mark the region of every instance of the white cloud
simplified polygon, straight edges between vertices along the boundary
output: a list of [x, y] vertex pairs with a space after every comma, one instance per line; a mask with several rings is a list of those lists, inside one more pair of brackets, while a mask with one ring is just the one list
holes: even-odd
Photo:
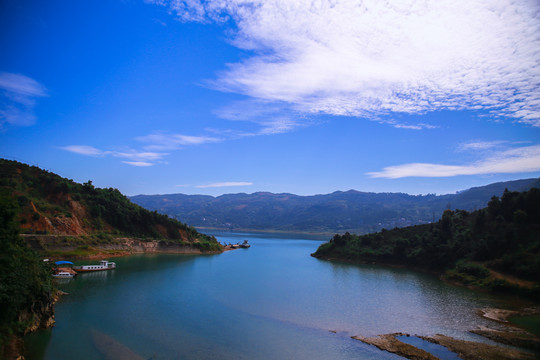
[[149, 162], [137, 161], [122, 161], [123, 163], [128, 164], [134, 166], [140, 167], [144, 167], [153, 166], [154, 164]]
[[145, 151], [129, 150], [127, 151], [121, 151], [123, 152], [115, 151], [107, 151], [106, 153], [116, 157], [122, 158], [126, 158], [136, 162], [145, 161], [156, 161], [169, 154], [165, 153], [151, 152]]
[[395, 112], [418, 114], [439, 110], [475, 109], [489, 111], [493, 117], [511, 117], [522, 123], [540, 126], [540, 3], [535, 0], [510, 1], [454, 0], [388, 2], [376, 0], [357, 1], [353, 0], [300, 1], [278, 0], [223, 0], [215, 1], [193, 0], [156, 0], [156, 4], [167, 7], [183, 21], [231, 21], [235, 34], [232, 43], [240, 48], [252, 51], [252, 56], [241, 62], [229, 65], [212, 84], [216, 89], [244, 94], [267, 102], [285, 102], [304, 112], [376, 118]]
[[171, 150], [178, 149], [182, 146], [197, 145], [208, 143], [214, 143], [222, 141], [222, 139], [213, 137], [203, 136], [195, 136], [179, 134], [158, 133], [154, 133], [146, 136], [137, 137], [136, 140], [150, 144], [145, 146], [145, 149], [158, 151], [163, 150]]
[[81, 145], [69, 145], [71, 146], [65, 146], [60, 148], [62, 149], [71, 152], [83, 155], [92, 156], [102, 156], [107, 154], [103, 151], [91, 146]]
[[232, 137], [246, 137], [266, 135], [272, 135], [290, 132], [300, 127], [306, 126], [307, 123], [313, 122], [313, 120], [301, 119], [304, 121], [298, 121], [297, 119], [304, 117], [296, 111], [292, 110], [289, 105], [281, 103], [271, 103], [264, 101], [249, 100], [251, 101], [241, 101], [233, 102], [213, 112], [219, 117], [233, 121], [239, 121], [250, 122], [257, 125], [252, 131], [243, 131], [225, 130], [227, 131], [211, 130], [218, 133], [227, 134]]
[[413, 163], [394, 166], [386, 167], [380, 172], [371, 172], [367, 174], [374, 178], [385, 178], [394, 179], [408, 177], [449, 177], [463, 175], [475, 175], [505, 173], [523, 173], [540, 171], [540, 145], [533, 145], [535, 146], [522, 147], [495, 153], [484, 159], [468, 165], [452, 165], [421, 163]]
[[486, 150], [491, 149], [504, 144], [507, 143], [504, 141], [474, 141], [466, 143], [460, 144], [458, 150], [461, 151], [468, 151], [473, 150], [471, 151]]
[[165, 153], [144, 151], [139, 151], [131, 149], [120, 151], [101, 150], [91, 146], [83, 145], [72, 145], [68, 146], [60, 147], [60, 149], [82, 155], [98, 157], [110, 156], [120, 158], [126, 159], [130, 160], [122, 162], [135, 166], [150, 166], [169, 154]]
[[36, 119], [33, 110], [37, 98], [47, 96], [47, 89], [36, 81], [24, 75], [2, 72], [0, 72], [0, 130], [6, 124], [21, 126], [26, 126], [33, 125]]
[[122, 150], [102, 150], [91, 146], [83, 145], [73, 145], [60, 147], [60, 149], [75, 153], [82, 155], [99, 157], [110, 156], [129, 160], [123, 162], [130, 165], [142, 167], [154, 165], [158, 162], [163, 164], [167, 162], [160, 160], [170, 154], [163, 151], [170, 150], [176, 150], [181, 148], [181, 146], [196, 145], [219, 142], [223, 139], [205, 136], [193, 136], [178, 134], [154, 133], [149, 135], [138, 137], [135, 140], [149, 144], [143, 147], [143, 151], [129, 148]]
[[209, 188], [228, 187], [249, 186], [253, 185], [253, 183], [249, 182], [217, 182], [219, 183], [215, 183], [203, 185], [197, 185], [196, 188]]
[[5, 90], [13, 94], [31, 97], [40, 97], [47, 96], [47, 92], [45, 88], [40, 84], [36, 81], [30, 78], [23, 75], [3, 72], [0, 72], [0, 89]]

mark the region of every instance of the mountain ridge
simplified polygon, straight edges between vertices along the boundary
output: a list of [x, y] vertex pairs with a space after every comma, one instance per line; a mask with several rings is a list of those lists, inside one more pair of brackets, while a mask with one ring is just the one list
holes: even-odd
[[433, 194], [419, 195], [386, 192], [380, 193], [364, 192], [353, 189], [306, 196], [287, 193], [255, 192], [251, 194], [243, 193], [225, 194], [220, 196], [175, 194], [153, 195], [138, 195], [130, 197], [132, 201], [148, 209], [182, 219], [194, 226], [202, 229], [271, 231], [312, 232], [333, 233], [346, 231], [360, 233], [379, 231], [383, 228], [392, 228], [433, 222], [447, 209], [461, 209], [469, 211], [485, 207], [492, 196], [501, 196], [506, 188], [512, 191], [522, 191], [534, 187], [540, 187], [540, 178], [530, 178], [505, 182], [499, 182], [460, 191], [455, 194], [437, 195]]

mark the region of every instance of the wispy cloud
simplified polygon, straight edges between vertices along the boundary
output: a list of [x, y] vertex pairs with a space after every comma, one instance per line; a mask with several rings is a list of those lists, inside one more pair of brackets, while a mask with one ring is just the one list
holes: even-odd
[[87, 156], [100, 157], [110, 156], [130, 160], [121, 162], [134, 166], [144, 167], [153, 165], [168, 154], [166, 153], [143, 151], [139, 151], [131, 149], [120, 151], [101, 150], [91, 146], [83, 145], [72, 145], [68, 146], [60, 147], [60, 149], [74, 153]]
[[102, 156], [106, 155], [106, 152], [91, 146], [81, 145], [69, 145], [71, 146], [67, 146], [61, 147], [61, 149], [82, 155], [93, 156]]
[[173, 150], [181, 148], [182, 146], [199, 145], [207, 143], [216, 143], [224, 140], [219, 138], [206, 136], [196, 136], [177, 134], [161, 133], [160, 132], [135, 138], [140, 142], [147, 143], [144, 149], [158, 151]]
[[33, 111], [37, 97], [38, 98], [47, 96], [47, 91], [45, 87], [36, 81], [24, 75], [2, 72], [0, 72], [0, 130], [7, 124], [19, 126], [25, 126], [34, 125], [36, 118]]
[[102, 157], [110, 156], [127, 160], [122, 162], [133, 166], [144, 167], [152, 166], [157, 163], [164, 163], [162, 159], [170, 154], [168, 151], [178, 150], [186, 146], [192, 146], [223, 141], [221, 138], [206, 136], [195, 136], [179, 134], [172, 134], [160, 132], [156, 132], [151, 134], [135, 138], [136, 141], [147, 144], [140, 149], [127, 148], [120, 150], [104, 150], [86, 145], [72, 145], [60, 147], [60, 149], [85, 156]]
[[218, 183], [214, 183], [202, 185], [197, 185], [196, 188], [211, 188], [230, 187], [249, 186], [253, 185], [253, 183], [249, 182], [216, 182]]
[[[479, 151], [490, 150], [511, 144], [510, 142], [506, 141], [487, 141], [475, 140], [477, 141], [472, 141], [460, 144], [458, 147], [458, 151]], [[512, 143], [514, 144], [518, 144], [523, 142]]]
[[183, 21], [230, 21], [235, 32], [231, 41], [235, 46], [250, 51], [252, 56], [230, 65], [211, 83], [216, 89], [243, 94], [262, 101], [288, 103], [299, 111], [371, 118], [384, 117], [391, 113], [419, 114], [439, 110], [475, 109], [489, 112], [492, 117], [511, 117], [522, 123], [540, 127], [540, 20], [540, 3], [535, 0], [512, 1], [456, 0], [386, 2], [376, 0], [350, 1], [226, 0], [217, 1], [195, 0], [154, 0], [157, 5], [165, 6]]
[[385, 178], [394, 179], [408, 177], [450, 177], [462, 175], [475, 175], [505, 173], [520, 173], [540, 171], [540, 145], [533, 145], [535, 146], [522, 147], [494, 153], [487, 157], [471, 164], [463, 165], [452, 165], [425, 163], [413, 163], [394, 166], [386, 167], [380, 172], [371, 172], [367, 174], [374, 178]]
[[153, 163], [141, 161], [122, 161], [122, 162], [133, 166], [142, 167], [148, 167], [154, 165]]
[[240, 121], [253, 123], [255, 126], [251, 131], [217, 130], [212, 130], [219, 133], [225, 133], [232, 137], [246, 137], [266, 135], [275, 135], [290, 132], [298, 128], [306, 126], [307, 123], [313, 123], [313, 120], [303, 119], [302, 114], [292, 109], [288, 104], [280, 103], [272, 103], [265, 101], [249, 100], [247, 101], [241, 101], [233, 102], [225, 106], [214, 111], [214, 114], [221, 118], [232, 121]]

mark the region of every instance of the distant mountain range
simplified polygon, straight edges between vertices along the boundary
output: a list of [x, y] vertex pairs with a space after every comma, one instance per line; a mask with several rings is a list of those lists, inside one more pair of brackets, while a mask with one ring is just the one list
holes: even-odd
[[505, 189], [512, 191], [525, 191], [535, 187], [540, 187], [540, 177], [513, 181], [496, 183], [446, 195], [410, 195], [402, 193], [371, 193], [352, 190], [344, 192], [339, 191], [325, 195], [301, 196], [287, 193], [279, 194], [265, 192], [232, 194], [218, 196], [174, 194], [164, 195], [139, 195], [129, 198], [135, 203], [150, 210], [155, 210], [181, 220], [194, 227], [208, 229], [334, 233], [352, 232], [361, 234], [379, 231], [384, 228], [388, 229], [432, 222], [438, 220], [445, 209], [477, 210], [486, 206], [492, 196], [502, 196]]

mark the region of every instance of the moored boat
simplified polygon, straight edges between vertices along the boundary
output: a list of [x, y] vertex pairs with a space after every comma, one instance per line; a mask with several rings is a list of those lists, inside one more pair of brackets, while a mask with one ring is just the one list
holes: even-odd
[[96, 271], [111, 270], [116, 268], [116, 264], [114, 262], [110, 262], [106, 260], [101, 260], [98, 265], [86, 265], [74, 266], [73, 269], [78, 272], [87, 272]]
[[76, 276], [77, 275], [67, 271], [59, 271], [52, 274], [53, 279], [54, 278], [61, 279], [70, 279]]
[[249, 248], [251, 246], [248, 242], [248, 240], [244, 240], [244, 241], [240, 246], [240, 247], [245, 248]]
[[52, 276], [53, 278], [62, 279], [70, 279], [76, 276], [77, 274], [72, 268], [73, 263], [69, 261], [56, 261], [53, 266], [53, 271]]

